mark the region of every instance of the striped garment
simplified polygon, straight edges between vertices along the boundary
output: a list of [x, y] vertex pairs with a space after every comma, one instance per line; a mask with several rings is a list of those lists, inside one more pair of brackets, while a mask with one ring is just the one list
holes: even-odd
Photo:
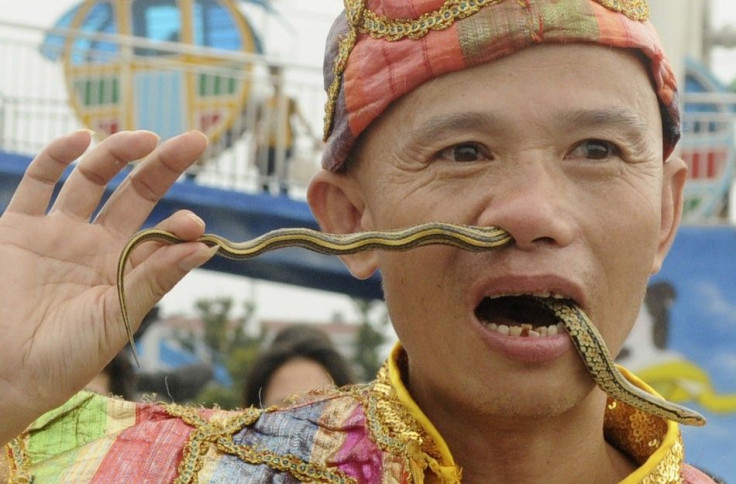
[[[313, 395], [310, 401], [285, 409], [248, 409], [236, 412], [151, 403], [134, 403], [85, 392], [78, 394], [63, 406], [43, 416], [6, 448], [12, 474], [11, 482], [32, 482], [36, 484], [133, 482], [138, 483], [326, 482], [331, 483], [387, 483], [460, 482], [461, 473], [444, 441], [432, 424], [411, 399], [401, 379], [404, 356], [402, 348], [398, 346], [373, 383]], [[712, 481], [691, 467], [683, 464], [683, 451], [678, 425], [643, 413], [619, 402], [609, 401], [604, 427], [607, 440], [632, 457], [641, 467], [622, 483], [708, 483]], [[652, 390], [624, 370], [625, 375], [639, 387]]]

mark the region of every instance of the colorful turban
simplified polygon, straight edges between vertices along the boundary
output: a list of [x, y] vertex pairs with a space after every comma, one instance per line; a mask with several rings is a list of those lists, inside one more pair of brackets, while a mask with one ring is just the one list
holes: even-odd
[[662, 116], [665, 160], [678, 142], [680, 133], [676, 78], [665, 56], [656, 31], [648, 20], [649, 10], [647, 0], [345, 0], [345, 10], [336, 20], [327, 39], [324, 68], [325, 86], [328, 94], [324, 131], [326, 145], [322, 162], [325, 169], [337, 172], [343, 165], [360, 134], [394, 101], [430, 79], [507, 56], [527, 46], [544, 43], [590, 43], [621, 48], [637, 49], [648, 59], [653, 85], [659, 100]]

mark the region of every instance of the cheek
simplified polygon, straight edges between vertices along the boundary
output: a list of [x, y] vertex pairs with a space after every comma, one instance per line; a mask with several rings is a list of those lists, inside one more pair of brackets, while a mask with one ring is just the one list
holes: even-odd
[[633, 325], [643, 298], [650, 275], [650, 269], [657, 252], [658, 223], [659, 217], [645, 209], [638, 212], [629, 212], [629, 216], [611, 216], [610, 223], [604, 225], [598, 242], [596, 259], [603, 265], [602, 269], [606, 281], [607, 291], [603, 293], [601, 303], [610, 317], [608, 327], [604, 329], [611, 352], [616, 355]]
[[647, 275], [658, 246], [661, 217], [661, 183], [658, 179], [642, 174], [628, 174], [604, 186], [592, 191], [586, 191], [583, 198], [579, 199], [580, 207], [584, 207], [588, 226], [596, 233], [592, 236], [597, 242], [599, 251], [616, 266], [627, 267], [643, 265], [641, 268]]
[[413, 337], [405, 337], [410, 333], [414, 333], [413, 338], [420, 339], [441, 329], [432, 326], [456, 317], [448, 313], [460, 307], [457, 295], [460, 291], [460, 285], [453, 281], [451, 267], [457, 265], [453, 249], [437, 247], [422, 247], [408, 252], [392, 253], [383, 253], [380, 260], [384, 291], [387, 306], [398, 335], [403, 341], [409, 341]]

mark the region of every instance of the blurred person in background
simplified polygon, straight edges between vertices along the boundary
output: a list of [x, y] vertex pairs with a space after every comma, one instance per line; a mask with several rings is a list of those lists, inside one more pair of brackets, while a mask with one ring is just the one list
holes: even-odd
[[284, 195], [288, 194], [289, 170], [294, 152], [295, 138], [297, 134], [297, 126], [302, 129], [312, 140], [319, 140], [312, 132], [311, 126], [299, 108], [297, 100], [284, 92], [283, 86], [284, 82], [283, 70], [281, 66], [271, 65], [268, 69], [273, 88], [272, 94], [258, 107], [256, 115], [256, 143], [255, 164], [259, 173], [261, 189], [266, 193], [270, 193], [272, 184], [276, 182], [279, 194]]
[[342, 386], [355, 383], [355, 378], [348, 362], [333, 345], [328, 335], [319, 329], [306, 325], [294, 325], [284, 329], [278, 333], [269, 347], [259, 355], [248, 374], [245, 384], [243, 402], [244, 406], [267, 407], [273, 405], [283, 405], [307, 396], [306, 392]]

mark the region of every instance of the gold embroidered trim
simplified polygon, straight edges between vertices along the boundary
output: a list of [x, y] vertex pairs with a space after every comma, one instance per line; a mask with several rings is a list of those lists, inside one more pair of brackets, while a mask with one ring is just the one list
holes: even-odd
[[325, 107], [325, 111], [323, 131], [323, 141], [326, 142], [331, 132], [335, 108], [344, 72], [346, 68], [349, 56], [356, 43], [358, 34], [357, 25], [362, 19], [365, 8], [364, 0], [345, 0], [345, 11], [349, 26], [349, 33], [339, 42], [338, 52], [333, 69], [334, 78], [327, 92], [327, 101]]
[[645, 21], [649, 19], [650, 15], [650, 8], [647, 0], [593, 0], [609, 9], [623, 14], [629, 18], [636, 21]]
[[[483, 7], [501, 3], [506, 0], [446, 0], [444, 4], [437, 10], [423, 14], [417, 19], [393, 19], [375, 14], [374, 12], [366, 9], [359, 29], [361, 33], [366, 33], [375, 38], [391, 41], [401, 40], [405, 38], [420, 39], [433, 30], [443, 30], [453, 25], [455, 21], [468, 17], [476, 13]], [[348, 3], [356, 0], [347, 0]]]
[[[370, 385], [368, 395], [364, 402], [367, 425], [373, 440], [381, 450], [403, 459], [407, 470], [417, 466], [425, 473], [428, 469], [437, 478], [437, 482], [444, 484], [456, 484], [460, 482], [457, 474], [453, 473], [448, 474], [439, 464], [440, 454], [435, 443], [418, 421], [414, 418], [409, 409], [402, 404], [390, 380], [387, 363], [380, 369], [374, 382]], [[407, 482], [414, 482], [410, 475]]]
[[[358, 32], [367, 34], [376, 39], [383, 39], [391, 42], [406, 39], [420, 39], [433, 30], [444, 30], [453, 25], [455, 21], [471, 16], [486, 6], [501, 3], [506, 0], [446, 0], [439, 9], [426, 13], [416, 19], [394, 19], [378, 15], [366, 7], [365, 0], [344, 0], [345, 10], [350, 32], [340, 41], [337, 57], [333, 69], [334, 78], [328, 89], [323, 131], [323, 141], [327, 141], [332, 129], [335, 108], [340, 87], [349, 56], [356, 43]], [[609, 9], [621, 13], [634, 21], [644, 21], [649, 18], [650, 12], [647, 0], [593, 0]]]
[[247, 426], [254, 424], [265, 411], [254, 408], [247, 408], [224, 420], [213, 419], [209, 421], [200, 416], [195, 409], [176, 405], [167, 405], [166, 410], [171, 416], [176, 417], [195, 428], [191, 433], [183, 450], [183, 455], [178, 470], [179, 474], [175, 480], [175, 484], [185, 484], [196, 482], [197, 474], [202, 468], [205, 455], [209, 446], [213, 446], [220, 451], [237, 457], [249, 464], [264, 464], [278, 471], [287, 472], [301, 482], [322, 482], [338, 484], [354, 484], [355, 480], [339, 470], [333, 470], [307, 462], [297, 456], [286, 454], [278, 454], [266, 449], [259, 449], [237, 444], [233, 440], [233, 435]]
[[369, 428], [377, 443], [383, 450], [393, 454], [408, 456], [410, 452], [420, 449], [426, 441], [426, 436], [423, 430], [410, 413], [398, 400], [394, 390], [390, 383], [386, 366], [380, 370], [374, 383], [371, 387], [367, 400], [366, 416]]
[[30, 467], [30, 460], [26, 451], [23, 437], [16, 437], [7, 444], [7, 452], [12, 459], [10, 471], [10, 481], [14, 484], [21, 484], [32, 483], [34, 479], [33, 478], [29, 471]]

